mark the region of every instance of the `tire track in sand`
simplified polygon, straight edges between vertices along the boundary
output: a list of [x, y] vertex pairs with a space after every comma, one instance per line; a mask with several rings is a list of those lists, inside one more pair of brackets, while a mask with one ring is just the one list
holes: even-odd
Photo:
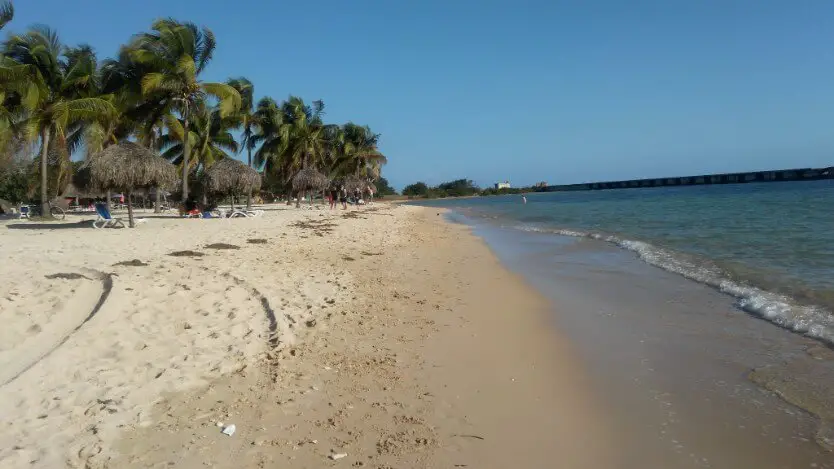
[[[68, 340], [76, 332], [94, 317], [104, 304], [109, 296], [113, 286], [113, 275], [90, 269], [84, 269], [94, 274], [98, 281], [86, 281], [76, 292], [68, 303], [57, 315], [57, 320], [54, 324], [50, 324], [45, 330], [29, 339], [6, 357], [0, 358], [0, 386], [5, 386], [19, 377], [50, 355]], [[77, 279], [81, 278], [90, 279], [82, 275], [67, 277]], [[97, 299], [94, 305], [89, 299]]]

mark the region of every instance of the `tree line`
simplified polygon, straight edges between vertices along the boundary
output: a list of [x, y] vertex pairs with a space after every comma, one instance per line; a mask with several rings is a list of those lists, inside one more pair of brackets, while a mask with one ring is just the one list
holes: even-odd
[[436, 186], [430, 186], [423, 182], [416, 182], [405, 187], [402, 192], [402, 195], [412, 198], [427, 198], [431, 199], [436, 198], [475, 196], [502, 195], [509, 194], [518, 194], [537, 191], [535, 187], [513, 188], [505, 188], [501, 189], [489, 188], [482, 189], [471, 180], [464, 178], [442, 183]]
[[[11, 33], [0, 45], [0, 195], [17, 204], [21, 198], [38, 197], [42, 203], [60, 195], [71, 179], [73, 171], [72, 155], [79, 154], [86, 160], [111, 145], [131, 140], [149, 148], [180, 167], [181, 179], [177, 197], [184, 201], [192, 195], [188, 183], [216, 161], [244, 152], [248, 164], [262, 171], [266, 190], [289, 194], [291, 178], [303, 169], [318, 171], [331, 180], [350, 177], [377, 180], [387, 159], [378, 149], [380, 135], [367, 126], [349, 122], [341, 125], [324, 122], [325, 104], [320, 99], [309, 103], [294, 95], [280, 102], [268, 96], [256, 100], [254, 83], [244, 77], [233, 77], [224, 82], [208, 82], [202, 78], [215, 53], [216, 39], [211, 29], [168, 18], [155, 21], [148, 31], [133, 35], [129, 42], [121, 46], [117, 57], [100, 60], [90, 45], [66, 46], [60, 40], [56, 31], [44, 26], [35, 26], [21, 33]], [[15, 15], [11, 1], [0, 2], [0, 30], [4, 29]]]

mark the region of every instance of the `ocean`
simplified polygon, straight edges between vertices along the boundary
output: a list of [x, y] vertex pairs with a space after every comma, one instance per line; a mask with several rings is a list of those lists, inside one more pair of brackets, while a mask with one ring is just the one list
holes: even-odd
[[551, 300], [555, 333], [566, 336], [581, 360], [600, 402], [617, 426], [626, 452], [621, 467], [701, 468], [705, 467], [834, 468], [834, 181], [815, 181], [527, 194], [527, 205], [519, 195], [423, 201], [418, 204], [447, 209], [450, 220], [470, 226], [506, 266], [517, 272]]
[[459, 214], [476, 222], [545, 235], [593, 238], [632, 252], [644, 262], [710, 286], [734, 297], [741, 309], [787, 329], [834, 344], [834, 180], [807, 182], [770, 183], [527, 194], [528, 203], [524, 206], [519, 195], [434, 201], [427, 204], [453, 208]]

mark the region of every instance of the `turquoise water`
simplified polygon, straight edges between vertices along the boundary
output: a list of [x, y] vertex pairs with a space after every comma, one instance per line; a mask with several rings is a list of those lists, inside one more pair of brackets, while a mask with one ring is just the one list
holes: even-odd
[[827, 181], [751, 184], [528, 194], [528, 204], [523, 204], [520, 195], [432, 201], [421, 204], [451, 208], [473, 220], [549, 236], [572, 236], [598, 239], [631, 251], [648, 263], [713, 287], [736, 298], [741, 309], [781, 326], [834, 344], [834, 181]]

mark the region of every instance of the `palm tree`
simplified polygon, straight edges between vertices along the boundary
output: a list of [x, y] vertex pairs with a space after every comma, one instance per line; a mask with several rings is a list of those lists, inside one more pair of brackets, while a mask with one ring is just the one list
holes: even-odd
[[221, 118], [219, 110], [208, 110], [204, 109], [197, 113], [192, 113], [189, 127], [188, 139], [184, 138], [186, 125], [180, 120], [169, 116], [166, 121], [167, 134], [160, 137], [159, 144], [159, 149], [163, 151], [162, 156], [175, 164], [184, 164], [184, 157], [185, 141], [187, 140], [190, 153], [188, 158], [189, 172], [200, 170], [210, 167], [216, 162], [225, 158], [231, 158], [231, 154], [237, 153], [239, 149], [237, 142], [230, 131], [236, 124], [235, 119]]
[[22, 133], [32, 139], [40, 138], [41, 150], [40, 160], [42, 213], [45, 217], [49, 214], [47, 189], [48, 173], [47, 159], [51, 149], [60, 153], [66, 152], [66, 137], [68, 132], [81, 122], [100, 119], [113, 113], [114, 109], [111, 103], [99, 97], [79, 97], [80, 82], [73, 66], [73, 57], [65, 57], [61, 60], [63, 48], [55, 32], [45, 27], [36, 27], [22, 35], [13, 35], [3, 45], [4, 61], [25, 67], [27, 74], [27, 89], [22, 95], [22, 105], [26, 110], [25, 128]]
[[349, 121], [343, 128], [345, 144], [342, 158], [337, 163], [337, 168], [342, 175], [357, 175], [372, 179], [377, 179], [380, 175], [381, 166], [387, 163], [387, 159], [377, 148], [380, 135], [375, 133], [367, 126], [360, 126]]
[[26, 114], [22, 100], [28, 88], [29, 67], [17, 64], [10, 59], [0, 56], [0, 153], [4, 158], [14, 153], [14, 147], [18, 146], [25, 138], [22, 125], [25, 120]]
[[[249, 167], [252, 167], [252, 152], [256, 145], [257, 141], [255, 137], [255, 129], [257, 125], [256, 115], [254, 107], [254, 85], [247, 79], [243, 77], [230, 79], [227, 83], [238, 91], [241, 97], [241, 104], [240, 109], [237, 114], [237, 118], [242, 129], [241, 142], [241, 151], [244, 147], [247, 151], [247, 162]], [[247, 195], [247, 210], [251, 210], [252, 198], [251, 190]]]
[[0, 31], [13, 19], [14, 15], [14, 9], [11, 1], [7, 0], [0, 3]]
[[275, 163], [278, 162], [278, 156], [280, 152], [280, 128], [283, 123], [283, 115], [277, 102], [272, 97], [265, 97], [258, 101], [254, 115], [254, 119], [258, 122], [257, 130], [252, 138], [253, 146], [261, 145], [254, 155], [253, 163], [255, 167], [264, 169], [264, 171], [277, 172], [277, 168], [274, 168]]
[[[240, 108], [240, 95], [233, 87], [222, 83], [200, 82], [199, 77], [211, 60], [215, 49], [215, 39], [213, 33], [207, 28], [200, 29], [192, 23], [182, 23], [172, 19], [163, 19], [155, 22], [152, 26], [152, 32], [139, 35], [134, 40], [134, 48], [131, 53], [133, 59], [152, 70], [141, 78], [142, 93], [146, 98], [153, 99], [161, 97], [171, 102], [172, 107], [180, 114], [184, 128], [183, 135], [188, 135], [192, 112], [201, 112], [206, 106], [206, 98], [213, 95], [218, 101], [218, 107], [221, 117], [232, 115]], [[190, 139], [184, 139], [184, 144], [182, 171], [182, 200], [188, 199], [188, 179], [190, 148]]]
[[[324, 167], [328, 146], [327, 131], [322, 119], [325, 104], [321, 101], [314, 101], [312, 107], [305, 105], [301, 98], [291, 96], [288, 100], [282, 104], [283, 122], [279, 130], [280, 142], [280, 157], [283, 161], [283, 166], [287, 169], [289, 174], [295, 174], [303, 170], [317, 170]], [[299, 207], [301, 198], [299, 193], [297, 203]]]
[[[117, 59], [105, 59], [100, 72], [103, 92], [111, 94], [116, 98], [114, 103], [121, 114], [112, 128], [111, 144], [133, 135], [139, 143], [151, 149], [158, 148], [165, 120], [173, 111], [172, 101], [164, 94], [144, 95], [142, 91], [142, 77], [155, 70], [134, 60], [133, 56], [136, 46], [135, 42], [121, 47]], [[161, 210], [161, 190], [156, 190], [154, 205], [154, 212], [158, 214]]]
[[[21, 92], [27, 88], [28, 71], [25, 67], [8, 60], [0, 52], [0, 154], [4, 158], [0, 163], [5, 163], [5, 159], [11, 157], [14, 152], [13, 144], [21, 142], [21, 130], [19, 126], [23, 119], [23, 109], [21, 105]], [[13, 4], [9, 0], [0, 2], [0, 31], [14, 18], [14, 11]]]

